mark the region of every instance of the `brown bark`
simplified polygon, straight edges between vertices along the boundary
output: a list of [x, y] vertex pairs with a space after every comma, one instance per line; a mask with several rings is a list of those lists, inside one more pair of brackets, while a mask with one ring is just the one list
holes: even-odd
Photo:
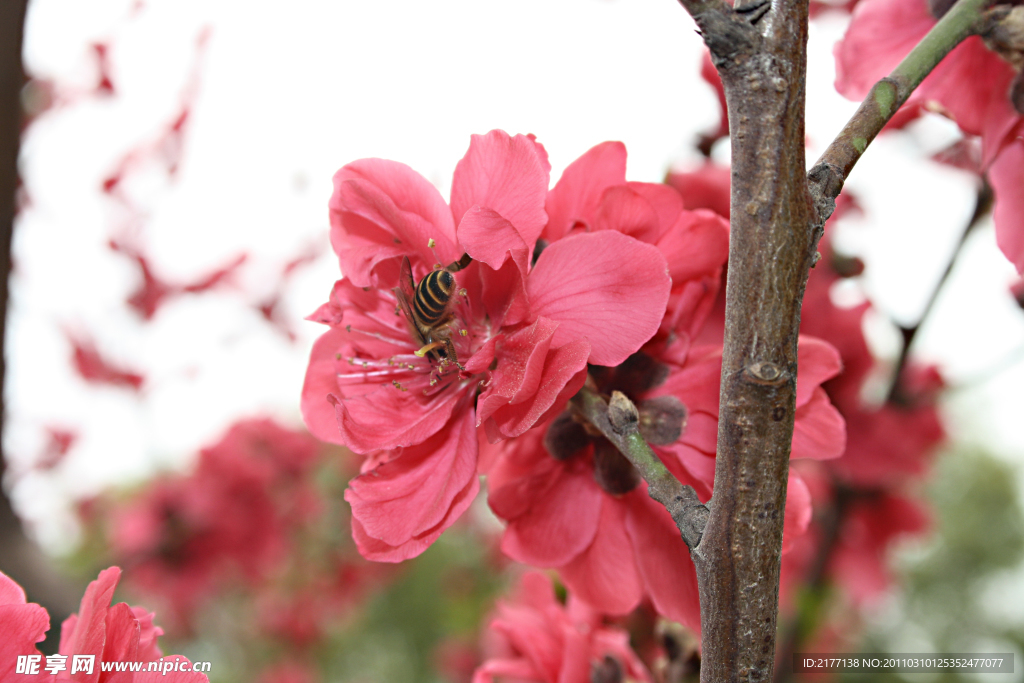
[[710, 504], [711, 514], [701, 542], [692, 553], [700, 587], [703, 649], [701, 681], [771, 681], [773, 669], [782, 535], [790, 450], [794, 422], [799, 316], [804, 288], [820, 231], [813, 227], [813, 209], [805, 175], [804, 121], [807, 21], [807, 0], [777, 0], [773, 6], [760, 1], [694, 15], [724, 83], [731, 129], [732, 175], [730, 252], [726, 300], [726, 323], [714, 496]]

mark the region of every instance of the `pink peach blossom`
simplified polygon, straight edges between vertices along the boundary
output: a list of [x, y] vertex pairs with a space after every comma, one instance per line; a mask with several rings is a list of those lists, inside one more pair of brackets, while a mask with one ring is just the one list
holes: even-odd
[[[303, 391], [303, 415], [313, 434], [368, 456], [361, 475], [345, 494], [353, 509], [353, 536], [367, 558], [395, 562], [420, 554], [465, 510], [477, 492], [477, 429], [491, 440], [518, 437], [558, 408], [583, 385], [587, 364], [614, 365], [624, 360], [659, 330], [671, 284], [664, 256], [656, 247], [615, 231], [574, 235], [540, 250], [537, 240], [548, 221], [544, 206], [549, 168], [545, 151], [532, 137], [494, 132], [473, 138], [468, 152], [455, 169], [450, 206], [426, 180], [401, 163], [373, 159], [354, 162], [337, 173], [331, 202], [332, 242], [345, 277], [335, 285], [330, 300], [311, 317], [331, 327], [314, 345]], [[473, 262], [454, 274], [460, 293], [454, 296], [451, 339], [462, 368], [446, 367], [415, 353], [422, 345], [396, 310], [395, 296], [402, 260], [408, 257], [415, 279], [423, 278], [435, 264], [456, 262], [466, 252]]]
[[531, 572], [522, 576], [513, 600], [499, 602], [485, 642], [486, 660], [475, 672], [472, 683], [489, 683], [510, 678], [525, 683], [589, 683], [596, 669], [605, 668], [617, 672], [621, 677], [613, 680], [627, 680], [651, 683], [650, 675], [629, 644], [629, 635], [625, 631], [603, 625], [599, 613], [573, 595], [569, 596], [567, 605], [563, 606], [556, 598], [550, 579], [539, 573]]

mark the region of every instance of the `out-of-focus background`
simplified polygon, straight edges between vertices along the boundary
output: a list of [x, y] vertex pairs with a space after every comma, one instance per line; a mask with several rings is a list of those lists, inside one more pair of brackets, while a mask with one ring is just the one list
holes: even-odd
[[[79, 552], [84, 538], [79, 503], [113, 487], [137, 485], [160, 473], [190, 471], [201, 448], [215, 442], [234, 420], [263, 415], [299, 429], [298, 399], [308, 352], [321, 327], [302, 319], [324, 301], [340, 273], [328, 243], [327, 201], [336, 169], [363, 156], [406, 162], [447, 193], [452, 172], [474, 132], [534, 133], [550, 154], [553, 182], [567, 164], [601, 140], [622, 140], [629, 150], [628, 178], [658, 183], [670, 168], [687, 169], [701, 163], [693, 142], [719, 122], [718, 99], [698, 74], [703, 46], [688, 15], [672, 0], [528, 0], [512, 5], [485, 0], [260, 3], [165, 0], [30, 0], [22, 53], [29, 78], [21, 96], [28, 120], [21, 142], [19, 208], [14, 234], [6, 342], [5, 487], [29, 535], [56, 557]], [[915, 358], [939, 364], [949, 387], [942, 409], [952, 444], [931, 490], [938, 505], [961, 506], [969, 492], [984, 502], [999, 485], [1008, 504], [991, 513], [1018, 516], [1023, 457], [1024, 316], [1007, 292], [1015, 271], [996, 248], [990, 221], [971, 235], [914, 346]], [[875, 142], [847, 185], [863, 210], [839, 223], [833, 243], [866, 261], [865, 274], [833, 292], [835, 301], [851, 306], [867, 295], [876, 305], [866, 330], [879, 358], [895, 360], [901, 346], [895, 325], [916, 323], [974, 209], [975, 189], [969, 174], [929, 160], [958, 136], [954, 125], [933, 115]], [[1024, 572], [1016, 536], [989, 550], [1013, 552], [968, 578], [920, 564], [935, 548], [919, 544], [902, 558], [911, 588], [874, 607], [875, 637], [885, 643], [885, 624], [935, 623], [935, 617], [914, 617], [915, 592], [974, 585], [966, 606], [995, 631], [1024, 628]], [[831, 46], [842, 34], [847, 16], [825, 12], [811, 24], [807, 130], [809, 162], [814, 160], [856, 107], [834, 92]], [[992, 520], [982, 514], [973, 527], [947, 532], [981, 544]], [[716, 145], [711, 157], [727, 164], [728, 141]]]

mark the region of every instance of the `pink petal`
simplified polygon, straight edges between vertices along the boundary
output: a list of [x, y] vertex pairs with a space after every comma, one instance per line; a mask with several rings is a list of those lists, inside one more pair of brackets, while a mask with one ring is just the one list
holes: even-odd
[[586, 338], [591, 344], [590, 363], [616, 366], [641, 347], [659, 329], [671, 285], [666, 262], [657, 248], [613, 231], [574, 235], [553, 243], [542, 252], [530, 276], [527, 286], [533, 313], [560, 322], [551, 345], [558, 347], [580, 338]]
[[404, 391], [390, 385], [386, 385], [376, 391], [349, 399], [342, 399], [330, 394], [328, 399], [334, 406], [337, 425], [341, 435], [341, 442], [357, 453], [390, 449], [418, 444], [435, 434], [447, 424], [455, 407], [464, 396], [449, 389], [432, 396], [424, 396], [420, 392]]
[[1016, 72], [1012, 66], [987, 48], [980, 37], [972, 36], [956, 47], [922, 83], [915, 93], [919, 99], [939, 102], [964, 132], [982, 137], [982, 165], [987, 168], [1000, 151], [1009, 132], [1022, 118], [1010, 102], [1009, 91]]
[[[966, 133], [982, 136], [985, 149], [983, 164], [988, 165], [998, 152], [1006, 135], [1019, 117], [1012, 107], [1007, 93], [1015, 72], [1009, 64], [987, 49], [979, 37], [971, 36], [958, 46], [931, 72], [914, 93], [911, 102], [937, 102]], [[877, 80], [887, 75], [918, 42], [936, 22], [925, 0], [864, 0], [857, 5], [847, 34], [835, 49], [837, 74], [836, 89], [851, 99], [863, 99]]]
[[518, 436], [530, 428], [553, 406], [570, 398], [582, 385], [590, 349], [586, 340], [577, 340], [559, 348], [551, 348], [551, 341], [557, 330], [558, 324], [542, 316], [532, 324], [500, 340], [497, 347], [497, 366], [493, 372], [490, 384], [478, 399], [478, 424], [493, 421], [493, 428], [504, 437]]
[[659, 614], [679, 622], [700, 633], [700, 610], [695, 571], [688, 549], [679, 532], [667, 511], [646, 494], [646, 485], [642, 485], [628, 495], [627, 504], [626, 528], [631, 540], [637, 564], [646, 590]]
[[504, 338], [499, 334], [486, 341], [465, 363], [466, 372], [470, 374], [484, 373], [494, 360], [498, 341]]
[[403, 449], [397, 456], [351, 481], [344, 498], [351, 504], [353, 517], [358, 519], [366, 535], [393, 547], [398, 547], [437, 528], [440, 523], [449, 517], [452, 506], [462, 493], [477, 479], [476, 470], [477, 445], [472, 410], [467, 410], [454, 419], [449, 426], [421, 444]]
[[164, 633], [163, 629], [154, 624], [155, 614], [141, 607], [131, 607], [135, 618], [140, 624], [140, 637], [138, 653], [139, 661], [151, 661], [162, 657], [162, 652], [156, 643], [156, 639]]
[[830, 343], [818, 338], [801, 335], [798, 340], [798, 372], [796, 392], [796, 405], [798, 409], [807, 403], [815, 389], [827, 380], [839, 374], [843, 368], [842, 359], [838, 351]]
[[516, 439], [500, 442], [496, 445], [486, 444], [493, 449], [501, 447], [501, 453], [487, 473], [488, 505], [497, 516], [505, 520], [512, 520], [528, 512], [535, 503], [548, 495], [548, 490], [561, 475], [564, 465], [550, 456], [544, 448], [539, 432], [546, 428], [542, 426]]
[[578, 466], [571, 467], [562, 466], [555, 471], [554, 479], [542, 496], [537, 496], [524, 514], [509, 520], [501, 544], [502, 551], [517, 561], [539, 567], [553, 567], [565, 565], [589, 546], [597, 532], [602, 493], [594, 482], [588, 468]]
[[708, 162], [694, 172], [676, 172], [668, 174], [666, 182], [681, 194], [685, 208], [690, 210], [707, 209], [728, 219], [730, 215], [730, 197], [731, 171], [729, 167], [724, 167]]
[[476, 269], [480, 282], [479, 295], [470, 301], [483, 307], [483, 313], [480, 317], [488, 317], [494, 329], [517, 325], [530, 317], [530, 308], [526, 290], [525, 273], [519, 262], [509, 259], [496, 271], [483, 266]]
[[688, 414], [684, 432], [680, 438], [680, 442], [691, 446], [702, 452], [713, 456], [717, 451], [718, 418], [703, 412], [693, 412]]
[[861, 0], [854, 10], [850, 25], [841, 42], [837, 43], [834, 49], [836, 65], [836, 89], [847, 98], [854, 100], [862, 100], [878, 80], [887, 75], [932, 27], [936, 20], [930, 13], [924, 0]]
[[700, 209], [695, 211], [683, 211], [668, 232], [656, 244], [667, 260], [674, 288], [687, 281], [714, 275], [727, 262], [729, 233], [727, 220], [707, 209]]
[[655, 211], [658, 217], [659, 230], [653, 241], [660, 239], [661, 235], [675, 224], [684, 208], [682, 196], [672, 187], [663, 183], [650, 183], [630, 181], [625, 184], [629, 189], [643, 197]]
[[[661, 229], [658, 215], [651, 203], [639, 193], [624, 185], [606, 188], [596, 215], [593, 230], [614, 230], [646, 242], [655, 242], [660, 235]], [[669, 188], [665, 187], [668, 192], [674, 192]]]
[[475, 205], [490, 209], [513, 224], [531, 250], [548, 220], [544, 207], [548, 186], [550, 168], [547, 164], [546, 154], [530, 137], [522, 135], [511, 137], [503, 131], [493, 130], [484, 136], [472, 135], [469, 150], [455, 168], [451, 197], [451, 210], [456, 223], [460, 223], [465, 213]]
[[[128, 604], [123, 602], [107, 608], [106, 623], [106, 639], [101, 660], [105, 662], [124, 662], [139, 661], [137, 656], [141, 630], [140, 625]], [[107, 673], [104, 677], [104, 683], [132, 683], [134, 674], [128, 671]], [[73, 676], [74, 680], [85, 680], [80, 671]]]
[[538, 680], [540, 676], [531, 663], [523, 659], [489, 659], [475, 670], [471, 683], [493, 683], [496, 677], [500, 677], [499, 681], [507, 678], [526, 680]]
[[524, 278], [529, 266], [529, 247], [515, 226], [492, 209], [474, 206], [465, 212], [457, 231], [459, 242], [465, 250], [474, 260], [482, 262], [497, 271], [510, 255], [518, 266]]
[[846, 447], [846, 425], [842, 416], [829, 400], [828, 396], [822, 388], [816, 387], [807, 403], [797, 408], [791, 454], [791, 458], [810, 458], [823, 460], [841, 457]]
[[805, 533], [812, 516], [812, 501], [810, 491], [806, 483], [800, 475], [791, 469], [789, 473], [785, 511], [782, 553], [787, 553], [799, 537]]
[[26, 604], [26, 596], [24, 591], [19, 584], [9, 577], [0, 572], [0, 605], [6, 605], [11, 604], [18, 605], [22, 605]]
[[1024, 274], [1024, 140], [1018, 139], [1011, 144], [1007, 145], [991, 167], [988, 176], [995, 195], [994, 218], [998, 246], [1015, 266], [1018, 272]]
[[546, 356], [553, 336], [558, 323], [545, 318], [539, 318], [531, 325], [501, 339], [496, 349], [497, 365], [492, 374], [491, 383], [478, 400], [478, 421], [482, 421], [491, 415], [496, 407], [509, 403], [519, 403], [529, 399], [540, 385]]
[[[545, 422], [561, 412], [566, 404], [585, 384], [587, 373], [585, 361], [589, 353], [589, 346], [583, 339], [562, 347], [550, 354], [545, 366], [545, 380], [531, 402], [499, 407], [484, 426], [489, 440], [519, 436], [536, 424]], [[582, 366], [575, 374], [571, 374], [571, 367]]]
[[549, 221], [544, 233], [545, 238], [551, 241], [561, 239], [579, 221], [589, 226], [593, 221], [604, 190], [611, 186], [625, 184], [626, 148], [621, 142], [604, 142], [590, 149], [566, 168], [558, 182], [548, 195], [546, 205]]
[[701, 500], [708, 500], [711, 496], [712, 488], [715, 472], [715, 450], [707, 451], [699, 449], [681, 440], [673, 444], [662, 446], [657, 446], [655, 449], [667, 466], [680, 481], [694, 487]]
[[390, 262], [388, 273], [397, 274], [398, 264], [404, 255], [416, 256], [420, 261], [431, 264], [435, 261], [427, 242], [434, 238], [437, 255], [446, 262], [457, 260], [461, 255], [455, 239], [455, 224], [441, 195], [428, 181], [403, 163], [379, 159], [364, 159], [346, 165], [334, 176], [334, 192], [329, 203], [331, 218], [331, 242], [339, 258], [342, 272], [359, 286], [380, 286], [379, 263]]
[[[107, 610], [120, 577], [121, 571], [119, 567], [111, 567], [100, 572], [98, 578], [89, 584], [82, 599], [76, 622], [72, 626], [73, 630], [65, 634], [64, 629], [68, 627], [67, 620], [62, 629], [61, 654], [96, 654], [97, 661], [101, 659], [107, 634], [105, 623]], [[91, 675], [80, 672], [76, 673], [74, 680], [84, 683], [95, 683], [99, 678], [100, 671], [98, 664]], [[66, 642], [69, 650], [63, 649]]]
[[353, 538], [361, 555], [371, 561], [395, 563], [416, 557], [426, 550], [448, 527], [452, 525], [471, 504], [479, 491], [479, 479], [473, 478], [467, 487], [456, 496], [445, 518], [434, 527], [398, 546], [392, 546], [367, 534], [358, 519], [354, 517], [351, 520]]
[[625, 508], [620, 502], [609, 496], [602, 496], [599, 525], [593, 542], [570, 562], [559, 568], [559, 573], [572, 593], [601, 611], [611, 614], [627, 614], [641, 601], [643, 591], [634, 556], [633, 548], [625, 526]]
[[[518, 323], [528, 315], [529, 305], [526, 294], [525, 283], [530, 265], [530, 248], [514, 225], [490, 209], [474, 206], [465, 213], [458, 229], [459, 240], [468, 254], [475, 260], [486, 265], [473, 271], [480, 280], [479, 302], [496, 327]], [[514, 264], [506, 262], [510, 258]]]
[[346, 334], [343, 328], [333, 328], [325, 333], [314, 343], [306, 373], [301, 396], [301, 410], [305, 424], [312, 434], [323, 441], [342, 445], [341, 433], [338, 427], [335, 408], [328, 400], [329, 395], [338, 392], [336, 355]]
[[27, 681], [34, 680], [15, 673], [17, 656], [40, 654], [34, 644], [43, 640], [49, 627], [49, 617], [45, 609], [39, 605], [32, 603], [26, 604], [25, 595], [19, 584], [0, 572], [0, 681], [13, 682], [23, 678]]
[[650, 396], [674, 395], [681, 400], [691, 413], [699, 411], [710, 415], [717, 419], [718, 414], [721, 372], [721, 348], [710, 355], [700, 360], [689, 362], [681, 369], [671, 373], [666, 382], [651, 391]]

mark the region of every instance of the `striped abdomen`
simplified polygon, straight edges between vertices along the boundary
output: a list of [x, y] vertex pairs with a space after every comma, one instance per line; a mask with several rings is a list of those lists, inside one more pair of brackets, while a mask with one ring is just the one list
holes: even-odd
[[421, 324], [428, 327], [440, 323], [445, 316], [455, 285], [455, 280], [452, 274], [446, 270], [434, 270], [425, 277], [416, 288], [413, 306], [416, 317]]

